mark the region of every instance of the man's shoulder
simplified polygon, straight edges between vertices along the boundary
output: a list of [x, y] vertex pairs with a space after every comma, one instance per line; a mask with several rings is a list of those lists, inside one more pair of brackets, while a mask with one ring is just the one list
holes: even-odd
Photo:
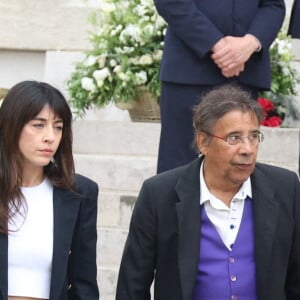
[[258, 170], [262, 172], [267, 173], [273, 174], [275, 173], [281, 175], [288, 175], [286, 174], [293, 175], [293, 177], [296, 173], [295, 172], [283, 167], [267, 164], [258, 162], [257, 164], [256, 162], [256, 170]]
[[182, 166], [182, 167], [175, 168], [161, 173], [153, 176], [145, 180], [145, 183], [148, 184], [156, 184], [154, 185], [160, 184], [173, 183], [171, 182], [176, 183], [183, 173], [186, 168], [186, 166]]
[[262, 163], [257, 163], [256, 166], [255, 170], [254, 175], [259, 174], [264, 176], [264, 177], [268, 178], [274, 182], [284, 180], [284, 181], [288, 181], [292, 178], [298, 177], [299, 178], [297, 173], [288, 169], [278, 166], [271, 165]]
[[196, 161], [192, 161], [194, 162], [172, 169], [153, 176], [145, 180], [144, 184], [148, 185], [163, 186], [161, 187], [168, 186], [175, 186], [182, 176], [188, 173], [191, 168], [196, 165]]

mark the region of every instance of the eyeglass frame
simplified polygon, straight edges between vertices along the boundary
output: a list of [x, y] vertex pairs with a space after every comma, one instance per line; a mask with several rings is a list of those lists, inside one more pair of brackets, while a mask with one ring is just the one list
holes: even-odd
[[[241, 144], [246, 139], [248, 139], [250, 145], [257, 145], [262, 142], [264, 141], [264, 135], [263, 133], [259, 131], [255, 131], [247, 136], [240, 136], [237, 134], [230, 134], [225, 137], [221, 137], [210, 133], [209, 132], [205, 132], [207, 135], [220, 139], [224, 141], [229, 145], [232, 146], [236, 146]], [[229, 138], [234, 136], [239, 138], [240, 139], [232, 140], [231, 142], [235, 142], [236, 140], [236, 143], [230, 143], [230, 139]], [[257, 135], [257, 138], [255, 138], [255, 135]], [[256, 142], [257, 140], [257, 144]]]

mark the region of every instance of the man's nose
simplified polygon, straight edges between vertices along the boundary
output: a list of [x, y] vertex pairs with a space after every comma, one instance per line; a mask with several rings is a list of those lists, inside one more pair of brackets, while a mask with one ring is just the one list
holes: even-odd
[[254, 150], [255, 149], [255, 145], [253, 145], [250, 141], [248, 137], [243, 137], [241, 140], [240, 144], [240, 148], [241, 150], [246, 152], [248, 153], [252, 153]]

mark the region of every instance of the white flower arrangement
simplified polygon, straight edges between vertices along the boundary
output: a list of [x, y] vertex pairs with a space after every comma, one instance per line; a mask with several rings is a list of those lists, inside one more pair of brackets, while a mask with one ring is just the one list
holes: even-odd
[[[148, 90], [152, 94], [154, 99], [159, 99], [160, 90], [159, 71], [163, 48], [163, 41], [166, 29], [166, 23], [157, 13], [152, 0], [103, 0], [100, 8], [91, 15], [90, 22], [93, 26], [93, 31], [90, 38], [93, 45], [93, 50], [86, 52], [85, 60], [77, 63], [75, 69], [67, 83], [71, 104], [77, 114], [82, 115], [93, 105], [102, 106], [114, 101], [119, 107], [126, 108], [134, 107], [141, 88]], [[282, 108], [280, 95], [296, 95], [296, 86], [299, 82], [299, 76], [296, 70], [292, 67], [291, 40], [282, 28], [270, 49], [271, 69], [271, 91], [263, 93], [259, 96], [271, 99], [278, 108]]]
[[[269, 100], [274, 106], [271, 116], [273, 118], [280, 118], [282, 122], [285, 118], [285, 117], [296, 113], [292, 111], [295, 109], [291, 103], [293, 102], [293, 96], [297, 95], [296, 88], [300, 81], [298, 71], [293, 67], [292, 63], [293, 59], [291, 50], [292, 46], [292, 42], [291, 37], [287, 35], [285, 27], [283, 27], [272, 44], [270, 48], [271, 79], [271, 86], [270, 91], [262, 92], [260, 96], [265, 100]], [[275, 126], [280, 126], [281, 122], [279, 124]], [[272, 126], [274, 125], [264, 125], [267, 126]]]
[[280, 102], [280, 97], [284, 96], [290, 96], [297, 95], [296, 89], [297, 85], [300, 81], [297, 71], [292, 64], [293, 59], [291, 50], [292, 46], [292, 42], [290, 37], [286, 34], [286, 30], [282, 28], [275, 39], [270, 48], [271, 77], [271, 86], [270, 91], [264, 92], [264, 96], [279, 104]]
[[158, 99], [160, 92], [160, 83], [158, 77], [160, 63], [162, 56], [163, 41], [166, 25], [164, 21], [157, 13], [152, 0], [135, 0], [131, 1], [123, 0], [117, 0], [113, 1], [106, 0], [99, 9], [92, 14], [90, 21], [93, 26], [94, 30], [90, 37], [93, 44], [93, 50], [87, 52], [84, 61], [77, 63], [75, 70], [67, 84], [70, 96], [70, 103], [78, 114], [82, 114], [92, 105], [101, 106], [107, 104], [112, 101], [116, 103], [122, 103], [123, 107], [130, 107], [134, 105], [140, 86], [150, 91], [154, 98]]

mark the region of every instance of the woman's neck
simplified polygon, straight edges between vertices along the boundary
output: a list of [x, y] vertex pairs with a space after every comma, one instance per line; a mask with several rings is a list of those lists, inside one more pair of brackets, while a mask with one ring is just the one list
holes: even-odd
[[39, 172], [23, 172], [22, 176], [22, 180], [21, 185], [23, 187], [31, 187], [39, 185], [44, 179], [45, 178], [43, 170]]

